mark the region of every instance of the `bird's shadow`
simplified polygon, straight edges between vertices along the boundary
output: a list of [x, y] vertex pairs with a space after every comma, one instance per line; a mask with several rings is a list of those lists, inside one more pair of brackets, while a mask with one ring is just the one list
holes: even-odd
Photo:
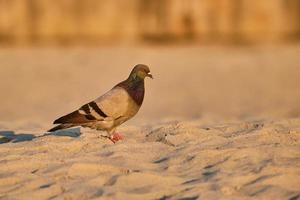
[[49, 136], [56, 136], [75, 137], [79, 137], [81, 134], [79, 126], [78, 128], [75, 128], [64, 130], [48, 133], [44, 133], [43, 135], [36, 135], [29, 133], [16, 133], [13, 131], [0, 131], [0, 144], [9, 143], [9, 142], [14, 143], [29, 141], [30, 141], [37, 138]]
[[81, 134], [80, 127], [76, 127], [78, 128], [73, 128], [62, 130], [61, 130], [54, 132], [50, 132], [46, 133], [41, 136], [38, 137], [50, 136], [48, 135], [59, 136], [75, 137], [79, 137]]

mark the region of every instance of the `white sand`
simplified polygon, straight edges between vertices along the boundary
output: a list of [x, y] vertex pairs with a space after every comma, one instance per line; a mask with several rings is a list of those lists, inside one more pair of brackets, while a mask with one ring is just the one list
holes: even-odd
[[[0, 119], [0, 199], [191, 199], [300, 199], [300, 120], [299, 47], [277, 47], [238, 49], [240, 48], [201, 48], [162, 49], [156, 48], [128, 49], [62, 49], [22, 50], [4, 49], [0, 50], [0, 86], [1, 92]], [[108, 89], [128, 73], [128, 65], [142, 61], [151, 65], [156, 79], [147, 81], [147, 90], [146, 99], [140, 113], [131, 121], [121, 126], [118, 131], [124, 134], [124, 140], [115, 144], [100, 137], [101, 133], [87, 129], [75, 129], [44, 136], [44, 131], [51, 127], [51, 122], [60, 115], [72, 110]], [[182, 75], [187, 76], [187, 81], [182, 81]]]
[[[253, 197], [261, 199], [291, 199], [300, 194], [300, 120], [287, 120], [272, 122], [261, 121], [257, 122], [231, 122], [213, 125], [200, 120], [185, 122], [175, 122], [139, 127], [125, 126], [119, 130], [124, 133], [125, 140], [114, 145], [109, 141], [98, 137], [96, 132], [85, 129], [79, 137], [77, 130], [58, 133], [60, 136], [51, 135], [30, 139], [29, 135], [7, 136], [11, 142], [0, 145], [0, 194], [2, 199], [102, 199], [157, 199], [165, 197], [169, 199], [191, 198], [216, 199], [245, 199]], [[33, 133], [32, 137], [38, 136]]]

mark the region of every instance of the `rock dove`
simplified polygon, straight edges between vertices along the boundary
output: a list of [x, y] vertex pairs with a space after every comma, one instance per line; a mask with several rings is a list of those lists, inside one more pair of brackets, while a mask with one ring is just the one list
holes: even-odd
[[103, 95], [92, 101], [82, 106], [77, 110], [59, 118], [55, 120], [53, 124], [60, 124], [47, 131], [49, 132], [53, 132], [58, 130], [65, 129], [77, 126], [86, 127], [93, 129], [104, 131], [108, 133], [107, 137], [114, 143], [119, 140], [123, 138], [121, 135], [115, 132], [116, 127], [127, 121], [135, 115], [141, 107], [144, 97], [145, 90], [144, 85], [144, 81], [145, 77], [153, 78], [150, 72], [149, 67], [143, 64], [137, 64], [133, 69], [127, 79], [119, 83], [115, 86], [109, 91]]

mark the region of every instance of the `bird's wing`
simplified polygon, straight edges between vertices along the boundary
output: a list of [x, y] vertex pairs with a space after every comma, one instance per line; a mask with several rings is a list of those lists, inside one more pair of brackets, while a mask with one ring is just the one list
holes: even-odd
[[124, 88], [120, 87], [114, 87], [114, 88], [102, 96], [98, 98], [94, 101], [99, 108], [99, 109], [103, 111], [106, 115], [115, 119], [122, 117], [126, 117], [128, 110], [130, 110], [131, 105], [133, 101], [132, 99]]
[[107, 116], [100, 110], [99, 109], [95, 102], [92, 101], [92, 102], [86, 104], [81, 107], [77, 110], [73, 112], [61, 117], [53, 122], [55, 123], [53, 124], [65, 124], [69, 123], [74, 124], [81, 124], [95, 121], [104, 120]]
[[104, 118], [117, 119], [121, 117], [129, 118], [132, 115], [128, 111], [132, 110], [137, 112], [135, 104], [129, 95], [126, 90], [120, 87], [114, 87], [114, 88], [95, 100], [91, 102], [84, 105], [77, 110], [58, 119], [54, 121], [54, 124], [64, 124], [68, 123], [75, 124], [80, 124], [87, 123], [95, 121], [101, 121], [106, 119]]

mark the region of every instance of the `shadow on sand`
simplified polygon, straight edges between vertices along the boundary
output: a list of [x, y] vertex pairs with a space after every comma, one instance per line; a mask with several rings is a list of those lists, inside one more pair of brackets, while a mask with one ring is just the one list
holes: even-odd
[[13, 131], [0, 131], [0, 144], [11, 142], [14, 143], [29, 141], [34, 140], [32, 139], [48, 136], [61, 136], [74, 137], [78, 137], [81, 135], [80, 128], [74, 128], [70, 129], [58, 131], [51, 133], [44, 133], [43, 135], [39, 135], [39, 136], [33, 134], [27, 133], [19, 133], [17, 134]]

